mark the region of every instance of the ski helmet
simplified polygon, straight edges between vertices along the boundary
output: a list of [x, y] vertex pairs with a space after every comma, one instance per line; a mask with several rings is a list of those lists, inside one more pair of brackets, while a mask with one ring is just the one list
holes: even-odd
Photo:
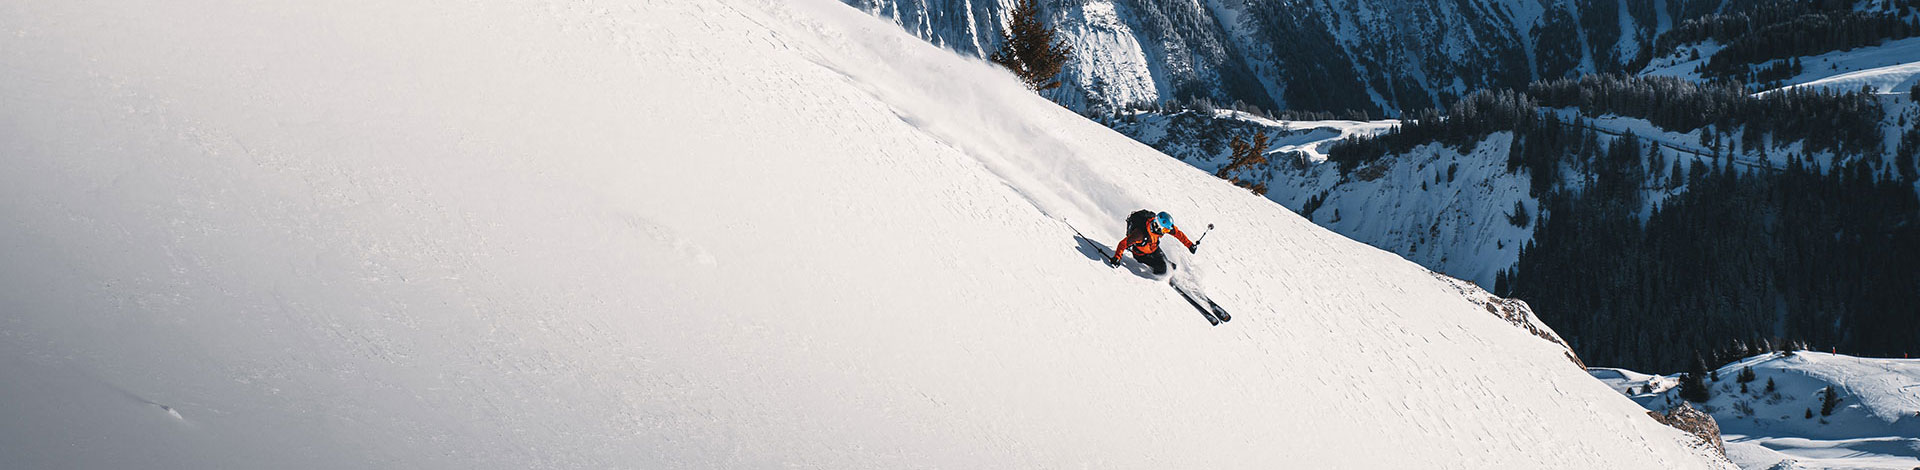
[[1164, 233], [1170, 231], [1174, 225], [1171, 216], [1166, 212], [1159, 212], [1153, 220], [1152, 223], [1154, 229], [1159, 232]]

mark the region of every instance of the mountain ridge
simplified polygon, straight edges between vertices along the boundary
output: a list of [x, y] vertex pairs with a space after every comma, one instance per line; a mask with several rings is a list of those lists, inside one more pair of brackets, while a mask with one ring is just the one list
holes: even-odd
[[[1442, 105], [1478, 89], [1521, 87], [1535, 79], [1636, 68], [1652, 50], [1654, 38], [1678, 19], [1718, 10], [1721, 2], [1702, 0], [1600, 2], [1495, 0], [1390, 2], [1313, 0], [1278, 2], [1124, 0], [1062, 1], [1040, 1], [1046, 19], [1076, 51], [1065, 89], [1049, 96], [1082, 112], [1102, 113], [1125, 107], [1207, 99], [1223, 106], [1237, 102], [1264, 109], [1365, 113], [1377, 117]], [[919, 37], [966, 54], [984, 57], [997, 44], [1004, 13], [1013, 0], [843, 0], [848, 4], [895, 22]]]

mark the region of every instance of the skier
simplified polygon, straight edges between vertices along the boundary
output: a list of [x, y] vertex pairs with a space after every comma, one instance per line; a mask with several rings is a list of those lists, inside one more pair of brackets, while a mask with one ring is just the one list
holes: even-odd
[[1109, 261], [1109, 266], [1118, 266], [1126, 251], [1131, 250], [1136, 260], [1152, 268], [1155, 275], [1164, 274], [1168, 271], [1169, 264], [1159, 246], [1160, 236], [1170, 233], [1182, 243], [1192, 253], [1197, 251], [1197, 244], [1193, 243], [1173, 222], [1170, 215], [1165, 212], [1156, 213], [1143, 209], [1133, 213], [1127, 218], [1128, 235], [1116, 246], [1113, 257]]

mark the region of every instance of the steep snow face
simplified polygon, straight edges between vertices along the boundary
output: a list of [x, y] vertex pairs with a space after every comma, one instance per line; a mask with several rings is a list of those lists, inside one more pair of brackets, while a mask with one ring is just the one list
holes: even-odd
[[996, 44], [998, 35], [1006, 23], [1003, 13], [1014, 3], [1010, 0], [845, 0], [848, 4], [894, 22], [914, 35], [928, 40], [942, 47], [982, 57]]
[[[1791, 355], [1772, 353], [1741, 359], [1716, 370], [1719, 380], [1710, 382], [1711, 400], [1696, 406], [1713, 415], [1726, 439], [1728, 455], [1743, 468], [1764, 469], [1884, 468], [1901, 470], [1920, 466], [1920, 360], [1862, 358], [1800, 350]], [[1594, 369], [1589, 372], [1652, 409], [1663, 410], [1680, 402], [1677, 376], [1654, 376], [1617, 369]], [[1834, 389], [1839, 400], [1831, 415], [1822, 415], [1822, 389]], [[1739, 374], [1750, 367], [1755, 377], [1742, 385]]]
[[[0, 377], [0, 455], [21, 468], [546, 468], [895, 467], [1710, 468], [1719, 465], [1565, 360], [1561, 347], [1489, 314], [1482, 301], [1410, 262], [1346, 239], [1034, 96], [994, 66], [939, 50], [838, 2], [765, 0], [266, 4], [231, 0], [13, 3], [0, 14], [0, 159]], [[1233, 323], [1212, 328], [1159, 281], [1104, 266], [1064, 219], [1103, 245], [1118, 237], [1120, 214], [1143, 206], [1173, 212], [1188, 229], [1218, 223], [1197, 255], [1175, 251], [1180, 271], [1237, 314]]]
[[1148, 45], [1142, 44], [1134, 25], [1129, 24], [1133, 14], [1114, 2], [1090, 1], [1068, 7], [1064, 14], [1080, 20], [1063, 23], [1062, 35], [1071, 40], [1067, 44], [1077, 51], [1074, 62], [1067, 67], [1070, 78], [1062, 78], [1063, 84], [1072, 84], [1067, 89], [1075, 92], [1059, 93], [1061, 99], [1078, 108], [1086, 109], [1088, 103], [1153, 103], [1169, 95], [1172, 73], [1191, 75], [1201, 73], [1191, 61], [1196, 54], [1178, 54], [1169, 58], [1167, 52], [1156, 47], [1153, 59], [1148, 56]]

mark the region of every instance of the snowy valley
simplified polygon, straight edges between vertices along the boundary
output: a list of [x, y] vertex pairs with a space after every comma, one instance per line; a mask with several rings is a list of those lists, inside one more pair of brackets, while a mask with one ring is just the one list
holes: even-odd
[[[1874, 359], [1807, 351], [1767, 353], [1738, 360], [1714, 370], [1703, 381], [1710, 394], [1707, 402], [1686, 404], [1711, 413], [1725, 438], [1728, 456], [1743, 468], [1794, 470], [1861, 468], [1908, 469], [1920, 466], [1920, 359]], [[1591, 374], [1652, 410], [1666, 410], [1683, 404], [1679, 375], [1657, 376], [1620, 369], [1593, 368]]]

